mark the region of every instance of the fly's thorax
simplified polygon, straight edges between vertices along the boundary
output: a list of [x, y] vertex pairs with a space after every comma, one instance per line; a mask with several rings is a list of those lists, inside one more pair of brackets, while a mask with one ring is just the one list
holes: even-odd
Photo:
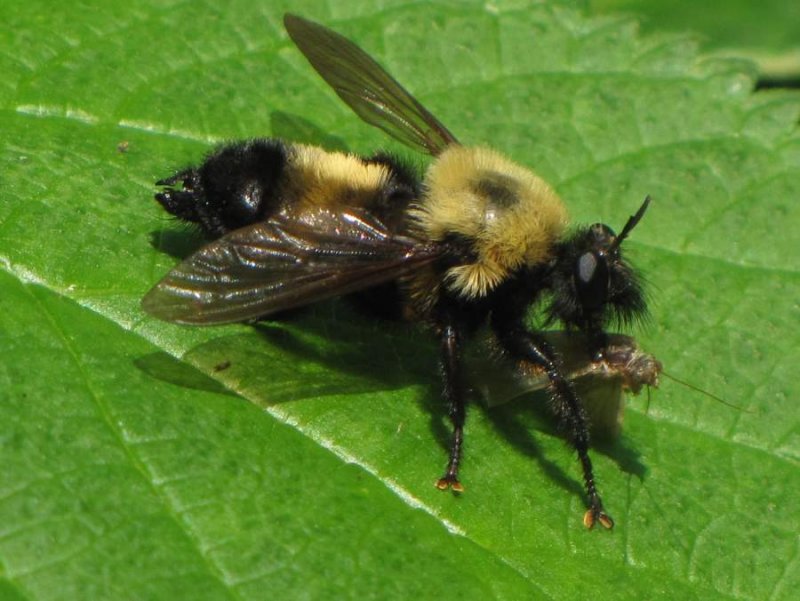
[[494, 150], [453, 145], [441, 154], [425, 174], [423, 199], [412, 208], [413, 226], [421, 238], [439, 242], [457, 240], [470, 246], [469, 258], [447, 268], [444, 279], [449, 290], [460, 297], [470, 299], [484, 297], [514, 271], [525, 266], [535, 266], [550, 259], [555, 244], [564, 231], [567, 219], [566, 211], [560, 199], [547, 183], [529, 170], [509, 160]]

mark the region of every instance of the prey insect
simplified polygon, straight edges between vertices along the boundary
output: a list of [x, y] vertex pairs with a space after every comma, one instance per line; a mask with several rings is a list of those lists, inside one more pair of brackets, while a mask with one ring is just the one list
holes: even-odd
[[169, 322], [204, 325], [250, 320], [338, 295], [356, 293], [377, 303], [397, 301], [404, 317], [425, 324], [439, 340], [444, 400], [453, 429], [447, 468], [436, 484], [441, 489], [463, 490], [459, 479], [466, 413], [463, 348], [483, 324], [488, 326], [498, 347], [515, 363], [537, 367], [546, 376], [552, 409], [563, 424], [580, 462], [588, 505], [583, 523], [611, 528], [614, 522], [604, 509], [591, 464], [586, 410], [557, 353], [546, 338], [528, 325], [526, 317], [531, 307], [541, 307], [549, 320], [582, 332], [588, 353], [599, 359], [608, 346], [607, 325], [612, 322], [628, 323], [647, 311], [639, 277], [623, 256], [622, 245], [648, 209], [649, 197], [617, 234], [605, 224], [569, 228], [564, 203], [543, 179], [492, 149], [460, 145], [456, 137], [373, 59], [347, 38], [317, 23], [289, 14], [283, 19], [288, 34], [313, 67], [357, 115], [403, 143], [434, 157], [422, 176], [398, 159], [383, 153], [363, 157], [275, 139], [255, 139], [221, 147], [200, 164], [158, 182], [164, 189], [155, 196], [169, 213], [199, 226], [213, 240], [174, 268], [142, 299], [145, 311]]
[[[634, 338], [620, 334], [608, 334], [607, 345], [599, 357], [587, 354], [586, 339], [575, 332], [549, 331], [541, 334], [558, 353], [565, 375], [575, 386], [586, 409], [591, 428], [592, 438], [615, 440], [621, 433], [626, 393], [637, 395], [645, 388], [658, 388], [663, 371], [662, 363], [654, 356], [642, 350]], [[550, 379], [540, 366], [526, 362], [512, 361], [499, 349], [494, 349], [490, 340], [481, 347], [472, 347], [465, 357], [470, 383], [488, 407], [494, 407], [511, 401], [523, 395], [547, 389]]]

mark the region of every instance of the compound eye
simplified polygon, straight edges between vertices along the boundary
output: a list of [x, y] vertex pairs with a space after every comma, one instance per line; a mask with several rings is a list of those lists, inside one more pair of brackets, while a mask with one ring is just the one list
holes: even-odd
[[575, 283], [580, 302], [586, 308], [591, 309], [599, 307], [607, 301], [609, 276], [606, 258], [594, 252], [586, 252], [579, 257], [575, 269]]
[[594, 253], [589, 252], [582, 254], [578, 261], [577, 276], [579, 281], [584, 285], [589, 283], [594, 277], [597, 268], [598, 260]]

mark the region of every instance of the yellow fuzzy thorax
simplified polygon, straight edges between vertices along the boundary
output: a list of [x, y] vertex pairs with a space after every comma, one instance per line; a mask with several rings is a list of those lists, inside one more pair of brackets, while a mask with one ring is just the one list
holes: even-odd
[[459, 296], [473, 298], [484, 296], [498, 285], [514, 270], [525, 265], [533, 266], [549, 259], [555, 242], [560, 238], [567, 222], [566, 211], [560, 199], [546, 182], [527, 169], [513, 162], [491, 149], [458, 146], [454, 145], [441, 154], [429, 168], [425, 178], [425, 199], [413, 207], [411, 214], [415, 224], [423, 236], [434, 241], [443, 241], [454, 234], [470, 242], [477, 259], [473, 262], [449, 268], [445, 277], [448, 287]]

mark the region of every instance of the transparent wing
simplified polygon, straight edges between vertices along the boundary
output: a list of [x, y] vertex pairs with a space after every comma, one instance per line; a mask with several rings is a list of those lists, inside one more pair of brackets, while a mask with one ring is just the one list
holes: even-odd
[[341, 35], [321, 25], [292, 14], [285, 14], [284, 25], [289, 35], [314, 68], [336, 92], [364, 121], [381, 129], [403, 143], [433, 155], [437, 155], [450, 145], [458, 142], [445, 126], [441, 123], [373, 59], [352, 42]]
[[142, 300], [142, 309], [156, 317], [170, 322], [200, 325], [242, 321], [359, 290], [397, 278], [435, 259], [440, 249], [408, 238], [392, 235], [381, 223], [366, 215], [353, 211], [337, 213], [321, 210], [298, 218], [279, 217], [234, 231], [207, 245], [183, 261], [161, 280]]

